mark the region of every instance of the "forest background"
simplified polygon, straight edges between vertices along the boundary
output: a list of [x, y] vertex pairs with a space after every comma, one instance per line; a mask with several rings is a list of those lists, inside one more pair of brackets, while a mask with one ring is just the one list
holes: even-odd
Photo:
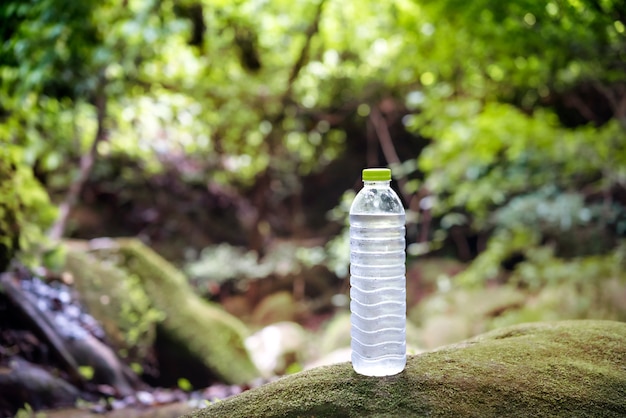
[[[626, 319], [626, 2], [619, 0], [477, 1], [269, 0], [132, 0], [114, 1], [8, 0], [0, 8], [0, 272], [15, 258], [25, 265], [61, 268], [65, 255], [58, 239], [136, 236], [183, 270], [199, 294], [222, 303], [247, 293], [244, 306], [228, 308], [245, 320], [267, 294], [250, 296], [250, 282], [288, 277], [270, 291], [288, 290], [295, 302], [328, 315], [345, 309], [348, 254], [346, 215], [364, 167], [389, 166], [407, 211], [409, 314], [426, 346], [462, 338], [490, 328], [525, 321], [568, 318]], [[452, 335], [430, 338], [432, 332]]]

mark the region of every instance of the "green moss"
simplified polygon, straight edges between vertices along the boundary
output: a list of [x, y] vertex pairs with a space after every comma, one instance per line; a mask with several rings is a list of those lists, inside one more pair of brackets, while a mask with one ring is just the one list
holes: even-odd
[[244, 345], [244, 338], [248, 331], [242, 322], [227, 313], [218, 305], [205, 301], [196, 295], [189, 286], [184, 275], [168, 262], [138, 240], [131, 239], [127, 240], [117, 240], [119, 247], [119, 253], [123, 258], [123, 264], [128, 270], [141, 278], [146, 292], [156, 308], [165, 313], [165, 318], [161, 325], [174, 339], [183, 342], [191, 353], [197, 356], [215, 372], [218, 377], [229, 383], [245, 383], [258, 376], [258, 372], [249, 357]]
[[56, 207], [52, 205], [45, 189], [34, 176], [32, 167], [25, 162], [23, 150], [16, 146], [9, 143], [0, 145], [0, 272], [7, 268], [12, 258], [16, 255], [20, 261], [30, 267], [38, 265], [40, 254], [52, 246], [44, 232], [55, 220], [57, 213]]
[[244, 346], [244, 337], [249, 333], [244, 324], [233, 316], [227, 313], [218, 305], [203, 300], [193, 292], [184, 275], [172, 265], [138, 240], [132, 239], [117, 239], [99, 243], [91, 249], [91, 253], [96, 255], [102, 262], [111, 263], [125, 271], [129, 275], [140, 279], [141, 285], [153, 308], [162, 314], [163, 318], [159, 325], [168, 338], [181, 344], [194, 356], [201, 360], [223, 381], [231, 383], [246, 383], [257, 377], [258, 373]]
[[441, 417], [565, 417], [580, 416], [611, 417], [626, 416], [626, 323], [607, 321], [565, 321], [550, 323], [525, 324], [494, 331], [464, 342], [409, 358], [406, 369], [397, 376], [374, 378], [357, 375], [348, 363], [318, 368], [287, 377], [192, 413], [188, 417], [320, 417], [414, 417], [418, 416]]
[[163, 318], [163, 313], [152, 307], [150, 300], [143, 289], [139, 276], [129, 274], [111, 262], [99, 262], [93, 255], [80, 251], [72, 250], [67, 253], [65, 269], [73, 274], [75, 285], [81, 297], [82, 302], [86, 305], [89, 311], [102, 325], [107, 335], [118, 351], [126, 353], [129, 359], [138, 361], [145, 357], [154, 342], [156, 331], [156, 323]]

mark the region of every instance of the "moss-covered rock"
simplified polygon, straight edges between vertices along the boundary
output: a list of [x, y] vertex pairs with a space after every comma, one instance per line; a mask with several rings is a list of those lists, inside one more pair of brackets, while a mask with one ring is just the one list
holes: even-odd
[[13, 145], [9, 142], [0, 144], [0, 272], [5, 271], [13, 257], [17, 255], [21, 262], [30, 266], [35, 266], [39, 261], [37, 256], [51, 245], [43, 232], [55, 221], [57, 213], [56, 206], [52, 205], [45, 189], [35, 177], [31, 166], [25, 163], [24, 152], [20, 147]]
[[562, 321], [564, 322], [524, 324], [494, 331], [463, 342], [409, 358], [406, 370], [395, 376], [376, 378], [357, 375], [348, 363], [322, 367], [292, 375], [217, 403], [189, 415], [194, 418], [213, 417], [359, 417], [365, 416], [386, 417], [574, 417], [626, 417], [626, 323], [607, 321]]
[[130, 277], [139, 278], [141, 286], [150, 302], [150, 307], [160, 314], [159, 330], [165, 333], [170, 344], [175, 343], [185, 348], [186, 354], [197, 358], [211, 370], [222, 381], [232, 383], [243, 383], [251, 381], [258, 376], [258, 371], [252, 362], [244, 345], [244, 339], [249, 332], [244, 324], [233, 316], [227, 313], [218, 305], [206, 301], [197, 296], [192, 290], [183, 274], [172, 265], [138, 240], [134, 239], [108, 239], [92, 242], [88, 249], [89, 254], [103, 263], [124, 271]]
[[129, 274], [112, 263], [101, 262], [93, 255], [84, 252], [85, 246], [81, 252], [74, 243], [67, 252], [65, 270], [72, 273], [75, 287], [78, 291], [81, 301], [87, 308], [91, 315], [100, 322], [109, 340], [120, 355], [131, 361], [139, 361], [145, 357], [154, 343], [156, 334], [156, 324], [163, 316], [162, 312], [155, 309], [145, 291], [138, 276]]

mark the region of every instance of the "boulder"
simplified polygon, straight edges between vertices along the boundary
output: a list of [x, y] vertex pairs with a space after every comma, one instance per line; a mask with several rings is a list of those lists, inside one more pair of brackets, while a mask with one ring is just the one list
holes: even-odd
[[[259, 374], [243, 342], [249, 333], [246, 327], [240, 320], [224, 311], [219, 305], [204, 300], [194, 293], [183, 274], [171, 264], [137, 239], [99, 239], [91, 241], [81, 248], [91, 257], [93, 269], [102, 269], [123, 272], [126, 277], [139, 279], [128, 289], [141, 290], [148, 302], [150, 311], [158, 312], [157, 337], [160, 333], [174, 359], [178, 358], [187, 363], [192, 360], [197, 361], [206, 366], [220, 381], [237, 384], [246, 383], [256, 378]], [[73, 247], [78, 250], [81, 246], [74, 243]], [[116, 297], [123, 297], [118, 291]], [[75, 262], [81, 257], [73, 257]], [[132, 301], [128, 300], [119, 306]], [[145, 332], [150, 329], [144, 326]], [[74, 272], [75, 276], [81, 272]]]
[[419, 417], [570, 417], [575, 416], [626, 417], [626, 322], [580, 320], [524, 324], [496, 330], [468, 340], [408, 358], [406, 369], [398, 375], [380, 378], [362, 376], [355, 373], [349, 363], [321, 367], [291, 375], [191, 413], [188, 418], [218, 417], [339, 417]]
[[93, 317], [101, 324], [111, 345], [130, 362], [138, 362], [147, 357], [155, 341], [157, 324], [163, 318], [164, 314], [151, 305], [151, 301], [144, 290], [138, 276], [129, 274], [124, 270], [111, 262], [100, 262], [97, 257], [88, 253], [84, 244], [80, 250], [74, 242], [67, 254], [65, 270], [72, 274], [72, 280], [82, 303]]
[[248, 349], [257, 368], [261, 373], [263, 377], [269, 378], [273, 376], [284, 374], [291, 368], [295, 366], [301, 370], [301, 365], [304, 359], [307, 345], [307, 333], [300, 325], [294, 322], [288, 322], [284, 321], [269, 325], [254, 333], [246, 339], [245, 344]]

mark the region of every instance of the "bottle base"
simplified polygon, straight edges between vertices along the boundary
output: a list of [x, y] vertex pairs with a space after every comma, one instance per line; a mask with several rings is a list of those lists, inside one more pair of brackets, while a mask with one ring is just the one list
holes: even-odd
[[405, 369], [406, 363], [406, 358], [403, 362], [397, 359], [389, 360], [382, 359], [377, 361], [364, 363], [361, 359], [355, 359], [353, 356], [352, 363], [353, 370], [357, 373], [366, 376], [380, 377], [396, 375], [400, 373]]

